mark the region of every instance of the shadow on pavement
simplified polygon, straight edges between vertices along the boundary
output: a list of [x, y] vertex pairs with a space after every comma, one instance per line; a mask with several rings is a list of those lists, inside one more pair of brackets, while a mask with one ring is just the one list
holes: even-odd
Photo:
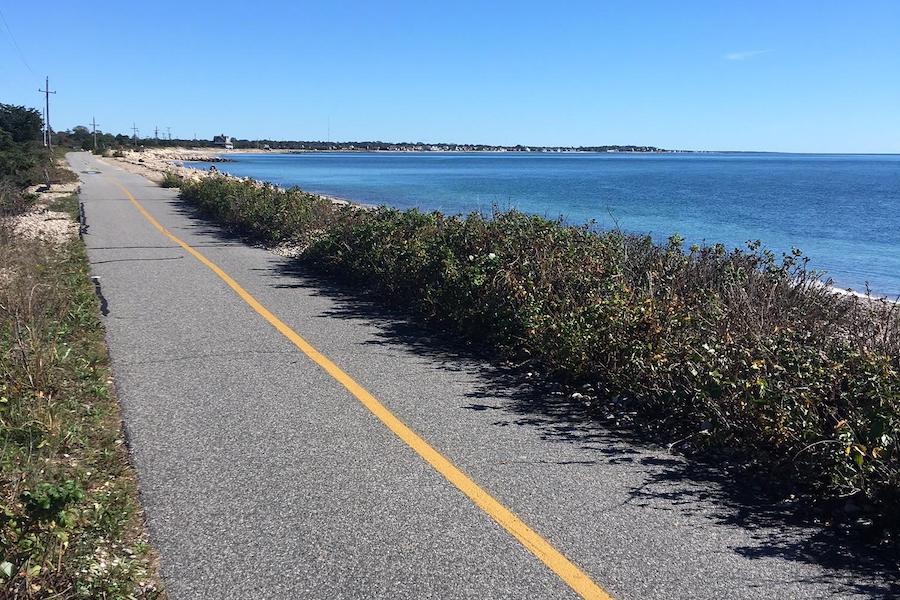
[[[360, 321], [375, 328], [378, 336], [368, 344], [395, 347], [429, 359], [440, 368], [470, 374], [479, 383], [460, 410], [484, 411], [496, 415], [495, 427], [527, 427], [542, 439], [574, 444], [585, 453], [585, 460], [559, 462], [567, 465], [632, 464], [644, 474], [643, 484], [630, 490], [628, 502], [649, 510], [677, 511], [681, 516], [705, 519], [721, 526], [740, 528], [748, 532], [754, 544], [730, 549], [737, 554], [752, 559], [776, 558], [788, 561], [816, 565], [825, 571], [815, 582], [833, 587], [835, 598], [853, 594], [877, 598], [900, 598], [900, 559], [896, 545], [886, 549], [857, 530], [840, 524], [824, 525], [794, 499], [786, 498], [784, 492], [732, 466], [672, 454], [647, 437], [630, 430], [616, 427], [615, 421], [588, 409], [584, 402], [572, 400], [552, 385], [534, 385], [521, 368], [489, 362], [491, 358], [465, 342], [414, 321], [408, 314], [383, 307], [368, 294], [328, 277], [322, 277], [298, 261], [284, 258], [271, 269], [272, 287], [304, 289], [313, 295], [328, 297], [334, 307], [321, 316]], [[203, 233], [234, 242], [241, 239], [200, 218], [195, 208], [182, 204], [179, 209]]]

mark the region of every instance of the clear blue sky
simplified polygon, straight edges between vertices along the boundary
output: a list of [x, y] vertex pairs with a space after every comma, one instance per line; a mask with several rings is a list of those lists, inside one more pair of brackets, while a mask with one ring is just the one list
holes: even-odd
[[127, 133], [135, 121], [142, 134], [171, 125], [175, 136], [204, 138], [220, 132], [243, 138], [325, 139], [330, 125], [331, 139], [552, 145], [645, 144], [670, 148], [837, 152], [900, 152], [900, 1], [610, 1], [500, 2], [254, 1], [51, 2], [39, 5], [19, 0], [0, 0], [7, 25], [0, 23], [0, 101], [40, 106], [38, 89], [47, 73], [57, 94], [51, 101], [52, 124], [59, 129], [87, 123], [94, 114], [104, 130]]

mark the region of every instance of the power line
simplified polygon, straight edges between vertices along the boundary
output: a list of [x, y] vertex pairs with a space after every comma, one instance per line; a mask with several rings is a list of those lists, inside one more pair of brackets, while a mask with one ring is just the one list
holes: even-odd
[[135, 123], [133, 122], [132, 130], [133, 132], [133, 146], [136, 147], [137, 145], [138, 133], [139, 129], [137, 128]]
[[46, 77], [45, 82], [45, 89], [39, 89], [38, 91], [45, 94], [45, 107], [44, 146], [49, 148], [52, 147], [51, 134], [49, 104], [49, 94], [56, 94], [56, 91], [51, 91], [49, 84], [49, 77]]
[[0, 11], [0, 20], [2, 20], [7, 31], [13, 44], [16, 49], [21, 60], [26, 67], [32, 75], [36, 75], [30, 66], [25, 58], [24, 54], [19, 46], [5, 17], [1, 9]]
[[97, 125], [95, 117], [92, 117], [93, 137], [93, 147], [96, 152], [97, 146], [97, 131], [96, 129]]

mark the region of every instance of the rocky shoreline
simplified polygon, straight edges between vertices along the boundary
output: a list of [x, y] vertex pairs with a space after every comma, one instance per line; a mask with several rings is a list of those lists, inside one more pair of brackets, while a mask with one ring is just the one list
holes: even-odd
[[183, 166], [185, 161], [222, 162], [226, 160], [221, 149], [158, 148], [160, 149], [126, 150], [118, 152], [119, 156], [112, 154], [104, 156], [103, 159], [110, 164], [119, 166], [126, 170], [143, 176], [157, 183], [161, 182], [167, 172], [173, 173], [185, 179], [194, 180], [200, 180], [214, 172]]
[[[208, 170], [185, 166], [184, 162], [196, 162], [219, 163], [232, 161], [226, 156], [231, 153], [253, 153], [253, 150], [224, 150], [217, 148], [196, 149], [180, 148], [156, 148], [140, 150], [125, 150], [120, 152], [121, 156], [109, 155], [102, 158], [110, 164], [119, 166], [126, 170], [143, 176], [157, 183], [161, 183], [166, 173], [170, 173], [187, 180], [197, 181], [210, 176], [223, 176], [245, 181], [253, 181], [261, 185], [267, 182], [247, 177], [239, 177], [218, 171], [213, 163]], [[320, 194], [311, 194], [328, 200], [337, 205], [353, 204], [368, 208], [368, 206], [352, 202], [346, 199]]]
[[[198, 181], [209, 176], [224, 176], [245, 181], [252, 181], [264, 186], [267, 182], [247, 177], [236, 177], [216, 170], [213, 163], [210, 169], [201, 169], [183, 166], [185, 162], [203, 162], [214, 163], [229, 162], [228, 154], [264, 152], [259, 150], [225, 150], [218, 148], [202, 148], [198, 149], [178, 148], [154, 148], [139, 151], [127, 150], [122, 152], [123, 156], [105, 156], [104, 160], [159, 183], [163, 180], [165, 173], [169, 172], [188, 180]], [[900, 299], [871, 295], [830, 285], [833, 292], [843, 295], [855, 296], [867, 301], [894, 304], [900, 304]], [[320, 194], [313, 195], [326, 199], [337, 205], [352, 205], [369, 210], [374, 207], [342, 198]]]

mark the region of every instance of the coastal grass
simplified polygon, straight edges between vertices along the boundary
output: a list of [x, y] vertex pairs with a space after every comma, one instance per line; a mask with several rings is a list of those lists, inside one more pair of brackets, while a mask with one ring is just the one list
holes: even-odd
[[66, 161], [65, 156], [70, 150], [67, 148], [56, 146], [48, 153], [48, 158], [46, 163], [45, 182], [52, 184], [59, 184], [74, 183], [78, 181], [78, 175], [70, 169]]
[[24, 193], [19, 187], [10, 181], [0, 178], [0, 219], [15, 216], [26, 212], [33, 206], [35, 198], [33, 194]]
[[[0, 223], [0, 598], [78, 598], [147, 599], [160, 597], [153, 554], [145, 538], [134, 474], [128, 462], [118, 411], [112, 388], [102, 326], [84, 246], [77, 237], [59, 245], [15, 233], [8, 217], [27, 208], [4, 198]], [[73, 195], [53, 203], [51, 209], [76, 214], [78, 198]]]
[[171, 171], [165, 171], [163, 174], [163, 178], [161, 182], [160, 181], [160, 186], [164, 188], [179, 188], [182, 182], [182, 178], [176, 174]]
[[402, 307], [503, 359], [517, 362], [575, 389], [597, 414], [612, 413], [681, 451], [719, 456], [780, 480], [832, 509], [859, 514], [880, 531], [896, 531], [900, 526], [900, 332], [898, 305], [835, 293], [799, 252], [777, 256], [755, 243], [732, 251], [720, 245], [685, 248], [677, 235], [661, 246], [645, 237], [566, 224], [513, 211], [463, 216], [334, 205], [314, 195], [221, 176], [181, 184], [181, 197], [233, 230], [269, 243], [295, 245], [304, 264], [374, 291], [382, 301]]

